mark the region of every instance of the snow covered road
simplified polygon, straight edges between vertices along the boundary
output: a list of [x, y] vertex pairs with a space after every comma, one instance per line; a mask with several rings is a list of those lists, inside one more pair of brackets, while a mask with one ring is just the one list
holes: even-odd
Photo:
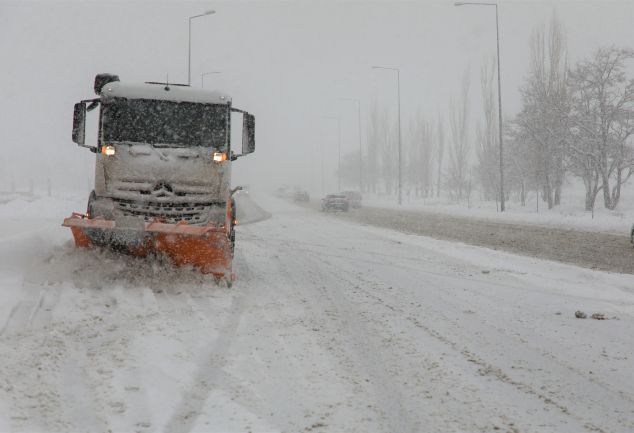
[[[634, 276], [595, 271], [356, 224], [273, 199], [262, 207], [274, 214], [269, 220], [239, 227], [235, 266], [239, 279], [232, 289], [218, 287], [194, 272], [104, 252], [75, 252], [57, 216], [70, 213], [65, 202], [45, 217], [28, 221], [10, 216], [18, 209], [9, 202], [0, 214], [3, 230], [0, 234], [0, 431], [339, 432], [634, 432]], [[604, 313], [609, 320], [574, 319], [575, 310]]]

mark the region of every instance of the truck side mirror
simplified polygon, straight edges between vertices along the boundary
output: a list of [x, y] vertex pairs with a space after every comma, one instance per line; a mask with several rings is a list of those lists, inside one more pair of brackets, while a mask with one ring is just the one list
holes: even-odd
[[244, 112], [243, 119], [242, 144], [242, 154], [244, 155], [249, 154], [254, 152], [255, 148], [255, 116]]
[[86, 106], [85, 102], [75, 103], [74, 110], [73, 118], [72, 141], [81, 146], [85, 146], [85, 133], [86, 111]]

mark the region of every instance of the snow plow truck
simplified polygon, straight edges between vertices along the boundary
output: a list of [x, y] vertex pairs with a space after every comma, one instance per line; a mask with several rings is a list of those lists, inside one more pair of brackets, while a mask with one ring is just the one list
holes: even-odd
[[[229, 285], [233, 281], [232, 264], [235, 236], [236, 213], [231, 186], [231, 163], [239, 157], [252, 153], [255, 148], [255, 121], [253, 115], [233, 107], [229, 96], [218, 92], [174, 84], [150, 82], [135, 84], [122, 83], [114, 74], [98, 74], [93, 85], [98, 98], [81, 101], [74, 106], [72, 140], [96, 154], [94, 190], [90, 193], [86, 213], [73, 213], [62, 225], [71, 228], [76, 247], [99, 246], [138, 256], [165, 255], [177, 266], [193, 266], [203, 273], [226, 280]], [[231, 141], [231, 117], [236, 112], [242, 115], [242, 136], [241, 153], [235, 153]], [[99, 107], [97, 123], [98, 134], [95, 146], [85, 144], [87, 113]]]

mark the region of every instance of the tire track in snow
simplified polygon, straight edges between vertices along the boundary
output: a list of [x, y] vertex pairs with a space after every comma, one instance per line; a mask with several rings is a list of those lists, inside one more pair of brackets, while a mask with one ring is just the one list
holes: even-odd
[[[390, 268], [396, 268], [406, 271], [406, 275], [418, 275], [413, 279], [417, 282], [423, 282], [430, 286], [441, 286], [446, 287], [457, 281], [468, 281], [470, 285], [477, 284], [485, 284], [489, 286], [497, 286], [506, 290], [510, 289], [525, 292], [529, 291], [534, 292], [535, 288], [522, 283], [512, 284], [493, 281], [490, 277], [485, 279], [474, 275], [478, 271], [477, 269], [463, 275], [454, 272], [450, 275], [446, 272], [432, 271], [425, 269], [420, 269], [419, 263], [421, 259], [413, 255], [401, 254], [395, 256], [377, 251], [363, 251], [363, 256], [381, 257], [385, 260], [372, 260], [366, 257], [355, 257], [355, 265], [360, 262], [369, 264], [375, 267], [380, 267], [389, 262]], [[539, 353], [542, 357], [547, 357], [560, 366], [567, 369], [585, 381], [589, 381], [611, 393], [617, 393], [620, 397], [630, 401], [634, 406], [634, 395], [628, 390], [615, 390], [613, 385], [601, 380], [599, 375], [588, 377], [587, 372], [581, 370], [558, 358], [554, 354], [542, 351], [541, 347], [534, 347], [535, 353]], [[455, 307], [454, 311], [463, 311], [466, 305], [458, 305], [455, 298], [447, 298], [441, 291], [434, 295], [442, 299], [446, 303]], [[489, 298], [493, 304], [508, 301], [481, 290], [477, 292], [477, 298]], [[520, 337], [511, 335], [501, 327], [494, 327], [496, 332], [503, 334], [510, 339], [514, 339], [518, 343], [527, 344]], [[349, 261], [349, 255], [341, 254], [332, 254], [329, 250], [328, 257], [344, 261]], [[303, 252], [310, 252], [313, 246], [324, 247], [324, 245], [312, 243], [301, 248]], [[543, 292], [547, 295], [556, 296], [551, 292]], [[466, 266], [473, 267], [471, 263], [465, 262]], [[323, 258], [327, 254], [316, 254]], [[397, 262], [411, 262], [411, 265]], [[457, 322], [451, 322], [456, 326], [460, 326]], [[346, 248], [334, 248], [339, 251]], [[366, 279], [367, 284], [372, 282]], [[341, 275], [346, 275], [345, 270]], [[420, 275], [424, 276], [421, 280]]]
[[[581, 384], [580, 396], [586, 398], [579, 403], [576, 402], [576, 397], [574, 394], [566, 395], [561, 395], [561, 391], [566, 392], [566, 390], [555, 390], [556, 400], [559, 400], [552, 403], [552, 396], [546, 394], [548, 388], [543, 392], [538, 391], [535, 384], [528, 384], [518, 381], [529, 387], [531, 391], [535, 391], [535, 395], [543, 395], [541, 400], [538, 396], [535, 400], [541, 402], [547, 412], [549, 405], [556, 408], [561, 401], [569, 401], [575, 410], [575, 414], [571, 415], [577, 417], [579, 423], [582, 420], [604, 420], [603, 424], [612, 424], [606, 421], [612, 419], [606, 417], [606, 413], [611, 413], [611, 402], [615, 403], [619, 407], [617, 410], [621, 415], [634, 413], [628, 407], [629, 398], [618, 390], [610, 389], [610, 393], [613, 397], [604, 402], [597, 400], [596, 403], [599, 404], [599, 408], [590, 406], [588, 412], [584, 412], [585, 404], [592, 404], [593, 398], [595, 400], [594, 391], [599, 391], [599, 395], [610, 388], [610, 384], [606, 383], [595, 383], [594, 380], [588, 380], [587, 376], [584, 377], [583, 372], [578, 370], [572, 372], [577, 376], [584, 379]], [[363, 242], [364, 246], [360, 251], [359, 257], [352, 258], [351, 254], [354, 254], [354, 247], [342, 248], [338, 247], [342, 242], [349, 241], [355, 242], [360, 240], [359, 236], [351, 236], [346, 234], [344, 238], [340, 239], [336, 236], [341, 233], [336, 230], [324, 230], [324, 238], [335, 236], [327, 242], [319, 242], [315, 244], [318, 251], [313, 251], [313, 254], [321, 259], [334, 256], [332, 261], [337, 260], [339, 267], [341, 268], [340, 261], [349, 261], [355, 265], [368, 256], [378, 255], [383, 254], [381, 245], [374, 243]], [[477, 360], [473, 355], [473, 351], [469, 351], [466, 345], [473, 346], [468, 339], [463, 343], [459, 343], [465, 340], [464, 335], [460, 335], [459, 331], [467, 331], [460, 323], [447, 317], [443, 317], [439, 310], [430, 311], [430, 320], [425, 320], [425, 324], [429, 326], [427, 330], [421, 328], [421, 330], [426, 336], [434, 338], [438, 342], [446, 345], [450, 343], [457, 344], [465, 344], [464, 351], [455, 349], [454, 353], [458, 353], [467, 363], [475, 364]], [[414, 264], [414, 260], [408, 259], [404, 254], [399, 254], [395, 257], [388, 257], [392, 254], [385, 255], [386, 260], [382, 262], [379, 260], [372, 260], [376, 268], [371, 271], [382, 269], [380, 266], [385, 265], [387, 274], [394, 273], [394, 268], [402, 269], [409, 280], [405, 285], [415, 287], [425, 283], [430, 279], [420, 276], [436, 273], [425, 268], [422, 272], [413, 266], [401, 267], [399, 263], [395, 263], [396, 260]], [[453, 273], [460, 270], [462, 266], [460, 265], [456, 268], [453, 266], [445, 272], [439, 273], [438, 278], [430, 280], [440, 284], [441, 288], [452, 282], [461, 281], [459, 285], [466, 291], [465, 282], [474, 283], [476, 279], [466, 275], [459, 275], [456, 277], [445, 275], [448, 273]], [[553, 373], [556, 380], [557, 374], [565, 378], [570, 378], [570, 372], [561, 371], [562, 369], [572, 367], [567, 363], [554, 355], [547, 363], [545, 360], [538, 362], [538, 366], [545, 365], [552, 365], [558, 373]], [[409, 311], [408, 320], [411, 323], [412, 318], [417, 318], [420, 311], [413, 311], [412, 308], [406, 306], [400, 310], [394, 309], [395, 314], [403, 315]], [[440, 323], [445, 323], [447, 328], [446, 330], [451, 332], [447, 335], [443, 335], [447, 333], [440, 333], [434, 336], [432, 332], [438, 329], [435, 325], [434, 318]], [[485, 326], [498, 333], [504, 328], [500, 326], [495, 326], [495, 321], [481, 320], [481, 326]], [[402, 245], [407, 246], [414, 258], [417, 257], [424, 247], [420, 245]], [[289, 247], [301, 249], [303, 254], [309, 252], [313, 243], [308, 243], [304, 242], [298, 246], [289, 244]], [[295, 237], [305, 240], [311, 239], [311, 241], [315, 238], [314, 233], [308, 233], [294, 232]], [[598, 426], [593, 422], [588, 422], [581, 428], [592, 431], [601, 431], [602, 427]], [[509, 345], [500, 344], [499, 347], [490, 347], [495, 351], [503, 351], [498, 353], [504, 357], [504, 351], [510, 347], [513, 348], [513, 344]], [[365, 233], [365, 237], [376, 237], [377, 233], [375, 230], [371, 232], [362, 228], [350, 225], [349, 229], [362, 229]], [[495, 368], [496, 366], [489, 362], [488, 365], [478, 367], [480, 372], [489, 373], [493, 374], [491, 367]], [[535, 372], [537, 380], [550, 378], [546, 375], [552, 373], [548, 371], [541, 372], [538, 368], [539, 372]], [[531, 290], [540, 292], [538, 284], [530, 287], [511, 287], [516, 290]], [[384, 281], [384, 276], [379, 272], [372, 272], [373, 275], [377, 276], [376, 281]], [[448, 310], [459, 305], [455, 303], [453, 304], [446, 299], [443, 299], [443, 303], [450, 305]], [[298, 217], [294, 224], [304, 227], [307, 225], [305, 221], [300, 221]], [[395, 297], [389, 306], [398, 306], [401, 302]], [[435, 299], [425, 299], [430, 302], [432, 307], [439, 305]], [[450, 263], [459, 262], [461, 261], [449, 254]], [[476, 335], [482, 335], [486, 336], [490, 330], [483, 329], [483, 332], [476, 332]], [[326, 218], [321, 215], [315, 215], [314, 218], [308, 216], [308, 221], [319, 218]], [[624, 420], [630, 428], [624, 431], [629, 431], [633, 426], [630, 420]], [[395, 236], [377, 236], [387, 241]], [[539, 294], [554, 297], [553, 293], [545, 292]], [[272, 236], [271, 242], [276, 242], [280, 236]], [[491, 359], [488, 353], [484, 358], [480, 357], [483, 362], [487, 362], [486, 358]], [[537, 352], [539, 356], [546, 356], [541, 349]], [[514, 337], [507, 334], [503, 337], [509, 340]], [[486, 281], [482, 284], [488, 284], [495, 285], [495, 282]], [[460, 301], [460, 297], [458, 291], [450, 296], [458, 295], [457, 300]], [[565, 407], [562, 403], [557, 410], [559, 412]], [[338, 225], [330, 223], [327, 225], [334, 228]], [[522, 375], [522, 373], [514, 371], [513, 373], [517, 378], [517, 374]], [[511, 384], [507, 381], [499, 380], [500, 383]], [[502, 301], [508, 303], [512, 299], [505, 299]], [[526, 343], [517, 338], [515, 342]], [[444, 341], [438, 337], [443, 337], [448, 341]], [[341, 275], [345, 275], [346, 271], [344, 269]], [[328, 248], [324, 248], [324, 244], [328, 244]], [[429, 287], [435, 287], [432, 282]], [[588, 298], [588, 301], [593, 301], [593, 298]], [[498, 284], [501, 288], [506, 285]], [[572, 386], [577, 385], [573, 380]], [[351, 251], [347, 255], [345, 250]], [[404, 299], [409, 299], [409, 296], [405, 296]], [[484, 340], [485, 344], [491, 342]], [[374, 281], [367, 280], [370, 284]], [[591, 389], [586, 389], [589, 384]], [[475, 352], [481, 352], [477, 348]], [[623, 423], [619, 427], [625, 427]], [[446, 268], [446, 266], [442, 266], [441, 269]], [[387, 250], [392, 250], [388, 246]], [[543, 348], [538, 345], [538, 349]], [[402, 242], [394, 242], [399, 244]], [[479, 272], [478, 268], [475, 272]], [[579, 299], [583, 299], [582, 295]], [[505, 375], [506, 373], [500, 369]], [[591, 414], [594, 410], [595, 414]], [[301, 217], [306, 217], [302, 214]], [[510, 378], [512, 376], [506, 375]], [[595, 397], [600, 399], [602, 397]], [[318, 250], [323, 249], [323, 251]], [[603, 427], [609, 429], [608, 427]]]
[[[364, 387], [369, 386], [373, 389], [374, 407], [385, 416], [384, 422], [387, 424], [382, 431], [393, 432], [416, 432], [419, 427], [409, 419], [408, 415], [403, 409], [403, 397], [386, 374], [381, 353], [371, 334], [363, 327], [359, 312], [341, 291], [340, 275], [331, 273], [331, 266], [326, 272], [322, 266], [315, 269], [315, 265], [319, 260], [312, 255], [298, 254], [295, 245], [282, 242], [278, 254], [285, 253], [283, 258], [278, 258], [280, 271], [284, 279], [295, 281], [294, 286], [307, 298], [313, 300], [307, 304], [321, 326], [331, 328], [325, 336], [343, 340], [343, 344], [337, 346], [343, 355], [351, 360], [353, 365], [360, 368], [366, 374], [359, 374], [359, 370], [350, 371], [359, 377], [358, 383], [365, 383]], [[265, 244], [271, 239], [253, 238], [262, 244], [262, 248], [271, 248]], [[281, 239], [273, 233], [269, 233], [272, 238]], [[364, 377], [372, 378], [370, 382], [365, 382]], [[330, 341], [323, 346], [333, 346]], [[306, 271], [309, 275], [302, 275], [301, 271]]]
[[30, 329], [43, 327], [51, 322], [52, 310], [56, 305], [60, 295], [60, 289], [56, 287], [43, 287], [35, 283], [27, 282], [23, 282], [22, 287], [22, 292], [26, 294], [12, 308], [5, 322], [0, 330], [0, 336], [18, 333]]
[[[236, 247], [236, 257], [234, 262], [239, 278], [231, 289], [226, 289], [231, 295], [231, 305], [224, 313], [227, 317], [218, 332], [218, 337], [206, 351], [199, 357], [198, 368], [163, 430], [180, 433], [193, 431], [202, 414], [211, 392], [218, 391], [234, 395], [231, 400], [242, 401], [245, 408], [267, 426], [267, 431], [297, 431], [297, 425], [288, 425], [288, 420], [281, 419], [277, 414], [278, 410], [270, 405], [274, 400], [263, 400], [260, 394], [245, 385], [244, 381], [234, 377], [225, 367], [229, 366], [228, 357], [232, 344], [236, 341], [239, 324], [249, 306], [253, 301], [253, 283], [262, 284], [263, 273], [259, 272], [257, 278], [249, 263], [242, 254], [242, 245]], [[204, 305], [198, 300], [192, 300], [191, 293], [188, 302], [193, 314], [204, 319], [210, 326], [215, 326], [205, 315], [216, 312], [204, 310]], [[281, 395], [291, 395], [292, 391], [285, 383], [275, 383], [275, 391]], [[293, 402], [286, 401], [286, 410], [293, 406]], [[298, 405], [296, 412], [301, 412]]]
[[[347, 347], [355, 347], [357, 364], [371, 376], [379, 408], [386, 409], [389, 425], [385, 431], [416, 432], [424, 428], [435, 428], [437, 432], [450, 427], [446, 424], [442, 425], [445, 420], [440, 420], [430, 417], [435, 415], [431, 410], [426, 419], [418, 417], [415, 421], [405, 409], [411, 397], [403, 395], [404, 389], [398, 379], [398, 368], [392, 359], [391, 363], [380, 353], [388, 347], [381, 347], [375, 341], [374, 335], [363, 323], [374, 322], [376, 327], [385, 329], [385, 324], [381, 321], [384, 317], [376, 317], [376, 312], [356, 305], [358, 300], [348, 299], [346, 293], [354, 294], [359, 287], [357, 281], [350, 279], [348, 273], [332, 263], [325, 254], [320, 255], [311, 255], [310, 266], [299, 266], [300, 270], [308, 267], [311, 284], [319, 288], [317, 296], [312, 296], [314, 304], [323, 309], [334, 306], [339, 311], [344, 323], [341, 327], [336, 327], [333, 333], [345, 332], [353, 337], [353, 343], [341, 345]], [[435, 362], [426, 360], [426, 353], [420, 353], [420, 368], [428, 374], [434, 374]], [[391, 334], [388, 340], [390, 349], [394, 349], [395, 342], [404, 337], [397, 334]], [[487, 431], [474, 424], [469, 424], [466, 431]], [[405, 347], [402, 354], [407, 354], [408, 358], [412, 356], [412, 347]], [[429, 398], [433, 397], [424, 389], [417, 389]], [[442, 394], [434, 397], [452, 399], [447, 392], [447, 397]], [[433, 385], [437, 379], [445, 379], [441, 376], [435, 380], [432, 379], [428, 385]], [[409, 376], [405, 381], [417, 381]], [[323, 302], [323, 298], [328, 299], [328, 305]], [[398, 315], [394, 315], [391, 320], [397, 319]], [[427, 411], [419, 406], [418, 410]], [[514, 423], [508, 423], [510, 429]], [[434, 423], [442, 424], [433, 427]], [[506, 418], [501, 414], [500, 419]], [[316, 262], [322, 263], [316, 266]], [[345, 287], [346, 291], [340, 290]]]
[[98, 432], [106, 432], [109, 430], [107, 424], [97, 413], [93, 392], [87, 384], [89, 382], [84, 369], [88, 363], [85, 354], [77, 350], [67, 356], [66, 362], [62, 365], [60, 373], [62, 386], [58, 388], [60, 392], [60, 396], [63, 402], [63, 410], [66, 415], [65, 419], [72, 424], [75, 431]]
[[[428, 335], [442, 342], [451, 346], [464, 358], [469, 362], [476, 363], [481, 362], [481, 371], [499, 373], [495, 376], [501, 381], [514, 386], [523, 392], [536, 396], [548, 405], [556, 407], [563, 413], [572, 417], [576, 417], [578, 421], [583, 422], [584, 416], [569, 414], [568, 408], [542, 393], [536, 391], [527, 384], [511, 380], [509, 376], [503, 373], [502, 370], [490, 364], [485, 363], [483, 359], [475, 356], [465, 348], [461, 350], [458, 350], [457, 344], [440, 333], [434, 333], [435, 329], [428, 327], [422, 327]], [[420, 278], [420, 271], [412, 267], [409, 267], [407, 275], [415, 282], [420, 284], [423, 281], [431, 282], [430, 287], [436, 286], [439, 280], [443, 280], [444, 286], [448, 282], [459, 280], [472, 282], [472, 278], [465, 276], [461, 277], [449, 276], [441, 274], [434, 278]], [[342, 267], [340, 261], [335, 266], [328, 258], [331, 254], [314, 254], [318, 261], [324, 262], [331, 268], [338, 268], [338, 272], [331, 273], [345, 276], [346, 272]], [[603, 431], [601, 428], [590, 422], [585, 422], [585, 428], [591, 431]], [[389, 264], [390, 270], [395, 264], [393, 259], [382, 263], [375, 263], [375, 265], [384, 265]], [[341, 254], [335, 254], [339, 256], [339, 260], [352, 261], [349, 255]], [[459, 324], [443, 317], [445, 323], [451, 323], [455, 328], [460, 328]], [[411, 322], [416, 316], [408, 315], [407, 319]], [[412, 322], [417, 326], [421, 327], [422, 322]], [[359, 259], [355, 257], [353, 267]], [[308, 250], [305, 243], [301, 248]], [[405, 314], [402, 309], [398, 314]], [[361, 256], [365, 256], [365, 251], [363, 251]], [[335, 242], [335, 250], [339, 250], [336, 246]], [[424, 270], [422, 274], [428, 274]], [[439, 312], [436, 312], [438, 317]]]
[[197, 363], [198, 367], [166, 424], [163, 430], [175, 433], [188, 433], [192, 431], [209, 397], [212, 387], [222, 373], [222, 368], [226, 365], [228, 352], [236, 336], [241, 317], [247, 304], [246, 297], [242, 294], [235, 293], [231, 299], [231, 304], [227, 312], [227, 318], [219, 331], [218, 337], [202, 355]]
[[[426, 334], [451, 347], [455, 353], [459, 353], [465, 360], [478, 366], [481, 374], [492, 377], [515, 388], [519, 391], [538, 399], [543, 402], [544, 406], [549, 406], [555, 408], [561, 413], [579, 422], [587, 431], [607, 433], [607, 431], [592, 422], [582, 415], [573, 413], [565, 404], [550, 396], [546, 395], [546, 391], [538, 391], [529, 384], [513, 379], [501, 368], [489, 362], [466, 347], [463, 347], [458, 343], [428, 324], [431, 322], [436, 323], [440, 320], [450, 324], [459, 329], [459, 324], [446, 317], [444, 314], [428, 305], [424, 306], [426, 310], [425, 316], [429, 317], [431, 310], [436, 315], [436, 319], [422, 321], [418, 316], [420, 315], [386, 302], [380, 297], [366, 290], [359, 288], [367, 296], [375, 300], [379, 304], [403, 317], [415, 326], [425, 331]], [[431, 287], [438, 286], [439, 277], [418, 279], [418, 281], [426, 283]], [[457, 278], [445, 276], [444, 280], [452, 280]], [[373, 281], [365, 280], [366, 285], [370, 286]], [[443, 298], [443, 302], [450, 304], [447, 300]], [[586, 376], [581, 377], [587, 381]], [[337, 265], [330, 263], [332, 267]], [[319, 260], [327, 260], [323, 258]]]

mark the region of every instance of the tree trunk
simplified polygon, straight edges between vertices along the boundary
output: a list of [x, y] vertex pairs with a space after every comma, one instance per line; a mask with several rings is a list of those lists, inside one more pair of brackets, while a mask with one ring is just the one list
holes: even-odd
[[613, 210], [614, 207], [612, 201], [610, 193], [609, 178], [607, 174], [603, 169], [601, 175], [602, 180], [604, 203], [604, 207], [607, 209]]
[[588, 211], [592, 211], [594, 207], [595, 198], [596, 196], [591, 189], [586, 189], [585, 200], [585, 210]]
[[545, 183], [543, 187], [543, 199], [547, 202], [548, 208], [549, 210], [553, 208], [554, 204], [553, 199], [552, 188], [550, 183], [550, 179], [548, 175], [546, 175], [545, 179]]
[[612, 191], [612, 195], [611, 200], [612, 208], [610, 209], [615, 209], [617, 206], [620, 200], [620, 195], [622, 180], [622, 169], [618, 167], [617, 172], [617, 176], [616, 183], [613, 188]]
[[555, 190], [554, 205], [556, 206], [560, 205], [561, 199], [561, 184], [558, 182], [555, 188]]
[[599, 175], [596, 171], [595, 173], [587, 174], [583, 175], [582, 178], [586, 192], [585, 195], [585, 211], [593, 211], [596, 202], [596, 198], [598, 194], [599, 190]]

